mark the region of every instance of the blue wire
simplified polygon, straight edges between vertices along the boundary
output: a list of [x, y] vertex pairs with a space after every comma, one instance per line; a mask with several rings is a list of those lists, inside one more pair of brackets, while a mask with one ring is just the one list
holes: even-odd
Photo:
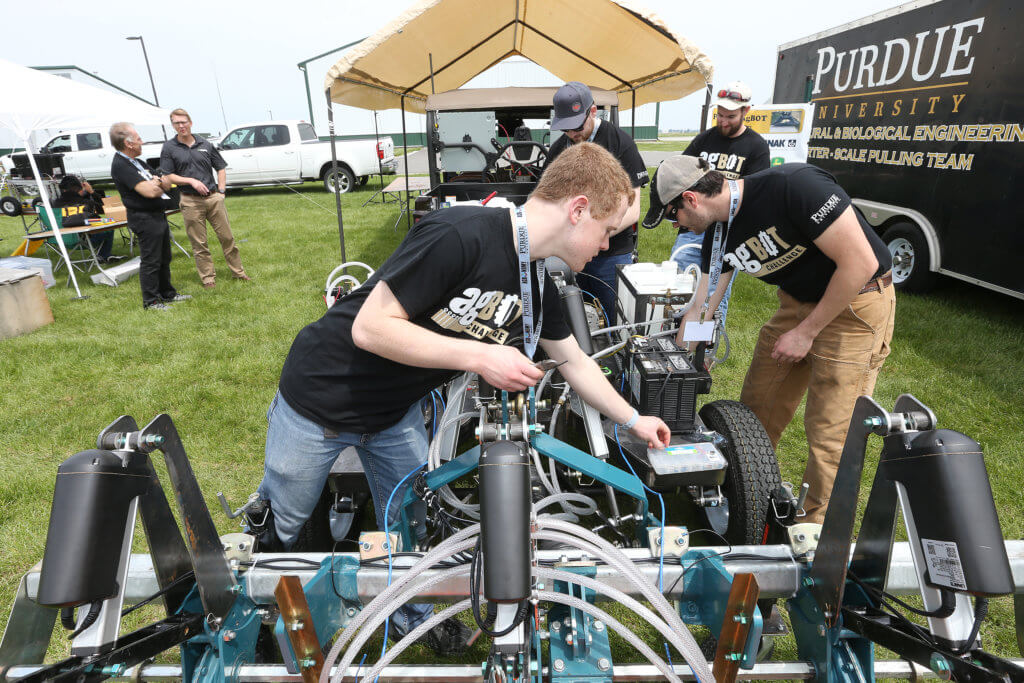
[[[389, 513], [394, 494], [400, 489], [407, 479], [424, 467], [427, 463], [425, 462], [418, 465], [404, 477], [399, 482], [394, 488], [389, 496], [385, 506], [384, 517], [385, 534], [386, 534], [385, 544], [387, 552], [388, 563], [387, 586], [390, 586], [392, 581], [392, 551], [390, 539]], [[390, 620], [390, 616], [385, 622], [384, 638], [380, 657], [382, 658], [386, 655], [387, 642]]]
[[442, 412], [445, 410], [446, 406], [444, 399], [441, 393], [438, 389], [431, 390], [436, 393], [439, 401], [441, 405]]
[[356, 676], [356, 683], [358, 683], [359, 679], [359, 673], [367, 655], [364, 653], [357, 667]]
[[615, 441], [619, 449], [620, 455], [627, 465], [632, 473], [637, 479], [645, 490], [657, 496], [661, 509], [661, 529], [660, 546], [659, 569], [659, 591], [663, 592], [664, 550], [665, 512], [665, 505], [662, 495], [646, 486], [636, 473], [635, 470], [624, 452], [619, 439], [618, 430], [619, 425], [617, 423], [614, 428]]

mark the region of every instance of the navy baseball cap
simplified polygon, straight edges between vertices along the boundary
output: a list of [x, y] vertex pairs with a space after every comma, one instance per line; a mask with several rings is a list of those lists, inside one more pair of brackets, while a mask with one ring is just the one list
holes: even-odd
[[580, 127], [585, 121], [594, 102], [592, 94], [588, 86], [578, 81], [571, 81], [560, 87], [553, 97], [554, 114], [550, 126], [552, 130], [572, 130]]

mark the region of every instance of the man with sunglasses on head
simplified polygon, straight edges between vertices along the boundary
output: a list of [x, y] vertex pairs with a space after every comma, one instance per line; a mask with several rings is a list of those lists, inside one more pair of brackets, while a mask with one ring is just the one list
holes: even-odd
[[[699, 157], [707, 160], [711, 169], [719, 172], [727, 179], [736, 179], [770, 168], [770, 150], [764, 139], [756, 132], [745, 125], [744, 118], [750, 110], [752, 95], [751, 87], [737, 80], [717, 92], [716, 107], [716, 125], [697, 135], [684, 151], [685, 155]], [[681, 228], [672, 249], [673, 258], [681, 269], [691, 265], [700, 266], [701, 256], [700, 247], [703, 237]], [[717, 310], [720, 314], [721, 324], [724, 328], [731, 288], [731, 284]]]
[[804, 481], [810, 486], [805, 506], [807, 522], [822, 523], [857, 397], [872, 394], [878, 373], [888, 353], [896, 314], [890, 255], [884, 243], [852, 205], [849, 197], [828, 172], [804, 163], [783, 164], [738, 180], [728, 180], [701, 158], [680, 155], [664, 160], [654, 176], [644, 227], [656, 227], [664, 218], [703, 237], [700, 285], [680, 325], [677, 342], [682, 345], [707, 338], [707, 322], [725, 294], [736, 271], [743, 271], [778, 288], [779, 309], [761, 329], [739, 399], [759, 417], [775, 448], [806, 392], [804, 423], [809, 449]]
[[559, 88], [553, 99], [554, 115], [551, 122], [551, 131], [562, 131], [563, 135], [550, 146], [546, 166], [571, 146], [583, 142], [592, 142], [608, 150], [619, 162], [626, 172], [634, 189], [634, 200], [623, 218], [618, 230], [611, 238], [608, 246], [581, 271], [586, 276], [580, 283], [583, 289], [598, 297], [611, 325], [615, 318], [616, 284], [616, 265], [633, 263], [636, 246], [636, 225], [639, 218], [640, 190], [648, 181], [647, 168], [632, 137], [616, 125], [597, 117], [597, 107], [589, 87], [579, 81], [572, 81]]

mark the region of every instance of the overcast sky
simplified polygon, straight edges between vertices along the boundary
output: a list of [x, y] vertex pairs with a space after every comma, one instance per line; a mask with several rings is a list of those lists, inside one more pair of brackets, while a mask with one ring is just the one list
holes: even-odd
[[[408, 0], [286, 2], [263, 0], [208, 2], [177, 0], [171, 3], [106, 1], [19, 4], [0, 44], [0, 56], [26, 66], [75, 65], [148, 98], [151, 90], [139, 42], [124, 39], [135, 34], [144, 37], [161, 106], [183, 106], [191, 112], [197, 131], [216, 133], [242, 122], [270, 118], [309, 118], [305, 87], [297, 63], [373, 33], [413, 2]], [[892, 0], [861, 0], [857, 2], [818, 0], [703, 2], [676, 0], [640, 0], [678, 33], [695, 43], [714, 63], [716, 88], [736, 78], [752, 85], [755, 103], [770, 101], [777, 45], [898, 5]], [[661, 106], [660, 128], [697, 128], [703, 95], [699, 93]], [[339, 114], [339, 132], [373, 133], [373, 115], [358, 109]], [[327, 69], [342, 53], [310, 64], [310, 80], [315, 106], [322, 101], [322, 82]], [[401, 129], [397, 112], [381, 113], [381, 128], [391, 133]], [[516, 85], [555, 85], [554, 77], [536, 68], [531, 81]], [[313, 118], [319, 133], [326, 134], [325, 116], [315, 109]], [[638, 113], [637, 123], [653, 123], [653, 108]], [[474, 85], [510, 85], [493, 77], [475, 80]], [[410, 130], [421, 130], [420, 121], [410, 120]], [[608, 45], [608, 51], [622, 50], [620, 45]], [[578, 0], [582, 12], [588, 0]]]

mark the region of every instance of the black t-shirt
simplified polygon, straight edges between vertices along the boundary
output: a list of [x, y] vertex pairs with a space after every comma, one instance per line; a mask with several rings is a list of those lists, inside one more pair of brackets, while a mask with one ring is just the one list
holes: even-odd
[[[728, 179], [737, 179], [770, 168], [770, 151], [766, 142], [759, 134], [747, 127], [742, 134], [734, 138], [722, 136], [717, 127], [712, 127], [697, 135], [684, 150], [683, 154], [703, 158], [708, 161], [712, 169], [720, 172]], [[687, 232], [685, 228], [679, 228], [679, 233]]]
[[[801, 302], [816, 302], [821, 299], [836, 268], [836, 264], [813, 243], [851, 204], [850, 198], [831, 174], [814, 166], [801, 163], [788, 163], [745, 177], [741, 204], [727, 236], [723, 259], [723, 271], [739, 269], [780, 288]], [[891, 256], [886, 246], [860, 214], [854, 211], [879, 263], [875, 278], [891, 269]], [[705, 232], [702, 251], [702, 271], [708, 273], [715, 230], [711, 227]]]
[[682, 154], [702, 157], [708, 161], [712, 169], [721, 172], [727, 179], [736, 179], [770, 168], [770, 151], [766, 142], [758, 133], [747, 127], [742, 134], [734, 138], [729, 138], [722, 135], [716, 126], [697, 135]]
[[[631, 136], [619, 127], [608, 121], [600, 120], [593, 142], [608, 150], [620, 163], [627, 173], [634, 188], [646, 186], [648, 180], [648, 172], [635, 142]], [[600, 252], [600, 256], [609, 256], [632, 252], [635, 246], [636, 224], [630, 228], [627, 228], [610, 239], [609, 248]], [[563, 135], [550, 146], [546, 166], [573, 143], [566, 135]]]
[[80, 194], [76, 191], [63, 192], [52, 204], [54, 209], [61, 208], [62, 227], [71, 227], [84, 226], [87, 218], [97, 218], [103, 211], [102, 198], [106, 195], [102, 191], [97, 190], [90, 194]]
[[[446, 336], [503, 344], [514, 342], [522, 348], [522, 330], [518, 262], [511, 217], [507, 209], [476, 207], [455, 207], [433, 212], [417, 223], [392, 255], [363, 285], [337, 302], [321, 319], [308, 325], [297, 336], [285, 361], [279, 385], [283, 397], [297, 412], [320, 425], [341, 432], [376, 432], [394, 425], [416, 401], [456, 374], [454, 370], [411, 367], [376, 355], [357, 347], [352, 340], [352, 324], [369, 293], [380, 280], [385, 281], [414, 324]], [[541, 337], [557, 341], [570, 335], [561, 312], [558, 292], [549, 275], [545, 280]], [[540, 301], [535, 264], [531, 264], [534, 310]], [[408, 344], [424, 343], [414, 338]]]
[[111, 175], [117, 189], [120, 194], [122, 202], [128, 211], [157, 212], [161, 213], [166, 209], [174, 207], [170, 201], [159, 197], [153, 198], [147, 198], [135, 191], [135, 187], [138, 183], [151, 178], [156, 175], [152, 168], [141, 158], [135, 159], [144, 170], [140, 170], [131, 160], [119, 153], [115, 153], [112, 161]]
[[[213, 191], [217, 191], [217, 183], [214, 172], [226, 168], [226, 162], [214, 146], [204, 138], [194, 134], [195, 141], [193, 145], [189, 146], [181, 142], [175, 137], [165, 142], [162, 148], [160, 160], [160, 169], [163, 174], [173, 173], [185, 177], [197, 179]], [[185, 185], [180, 190], [186, 194], [199, 194], [191, 186]]]

